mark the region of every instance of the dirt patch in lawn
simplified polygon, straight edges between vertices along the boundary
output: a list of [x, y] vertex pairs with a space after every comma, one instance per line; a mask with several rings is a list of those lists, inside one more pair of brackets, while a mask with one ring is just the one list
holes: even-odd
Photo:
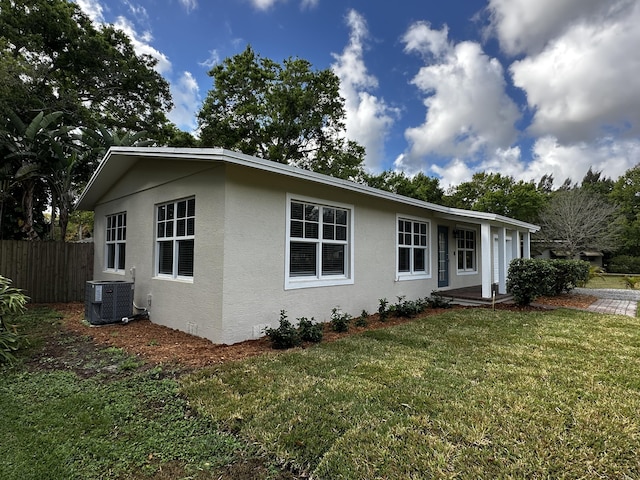
[[597, 300], [597, 297], [586, 295], [568, 293], [551, 297], [540, 297], [535, 300], [535, 304], [557, 307], [565, 307], [570, 308], [585, 309]]
[[[140, 356], [153, 363], [162, 364], [177, 364], [187, 368], [199, 368], [267, 353], [276, 354], [267, 338], [246, 341], [231, 345], [217, 345], [206, 339], [194, 336], [181, 331], [155, 324], [148, 320], [134, 321], [125, 325], [89, 326], [84, 320], [84, 304], [79, 303], [49, 305], [63, 314], [62, 324], [65, 330], [83, 336], [90, 337], [95, 343], [120, 348], [131, 354]], [[496, 304], [499, 309], [526, 310], [536, 310], [560, 307], [585, 308], [597, 299], [593, 296], [567, 294], [556, 297], [543, 297], [536, 300], [536, 305], [527, 307], [518, 307], [512, 304]], [[348, 332], [338, 333], [331, 330], [328, 323], [324, 325], [323, 342], [329, 342], [351, 334], [374, 329], [384, 328], [408, 322], [413, 319], [392, 317], [382, 322], [377, 314], [367, 318], [367, 326], [359, 327], [352, 324]], [[442, 314], [446, 309], [427, 309], [420, 317]]]

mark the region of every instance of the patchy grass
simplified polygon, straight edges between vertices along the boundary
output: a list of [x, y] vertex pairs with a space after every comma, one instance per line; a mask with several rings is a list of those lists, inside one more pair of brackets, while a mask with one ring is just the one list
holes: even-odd
[[392, 328], [368, 332], [316, 347], [231, 363], [185, 378], [183, 391], [197, 409], [224, 429], [259, 445], [266, 455], [324, 479], [397, 478], [639, 478], [640, 474], [640, 337], [639, 319], [565, 310], [530, 313], [473, 309], [453, 311]]
[[14, 320], [20, 331], [26, 333], [29, 344], [16, 367], [0, 367], [0, 476], [3, 480], [112, 478], [117, 479], [207, 479], [230, 478], [292, 478], [287, 472], [282, 473], [256, 454], [255, 448], [227, 433], [219, 431], [209, 418], [194, 415], [186, 398], [179, 394], [178, 372], [168, 367], [153, 366], [116, 348], [98, 348], [88, 339], [59, 329], [59, 315], [49, 309], [31, 309], [26, 315]]

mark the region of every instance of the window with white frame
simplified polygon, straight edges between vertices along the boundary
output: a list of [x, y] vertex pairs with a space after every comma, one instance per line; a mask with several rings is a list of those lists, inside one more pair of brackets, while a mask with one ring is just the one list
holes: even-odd
[[398, 278], [411, 278], [424, 277], [428, 276], [430, 272], [429, 257], [429, 222], [421, 220], [399, 217], [397, 220], [397, 266]]
[[456, 232], [457, 252], [457, 269], [461, 272], [473, 272], [477, 271], [476, 252], [476, 231], [462, 228], [458, 228]]
[[125, 268], [126, 250], [126, 211], [120, 213], [106, 216], [105, 254], [105, 270], [117, 272], [123, 272]]
[[288, 202], [287, 223], [288, 221], [287, 238], [286, 287], [291, 288], [352, 283], [351, 265], [352, 253], [351, 227], [352, 215], [352, 207], [324, 204], [316, 200], [298, 199], [291, 198]]
[[193, 279], [195, 227], [195, 198], [189, 198], [157, 205], [156, 210], [156, 274], [163, 277]]

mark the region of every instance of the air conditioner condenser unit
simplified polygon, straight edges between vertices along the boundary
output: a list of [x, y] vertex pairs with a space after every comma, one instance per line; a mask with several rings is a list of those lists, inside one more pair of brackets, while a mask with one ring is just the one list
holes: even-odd
[[87, 281], [86, 285], [85, 308], [85, 318], [92, 325], [103, 325], [115, 323], [121, 323], [123, 318], [131, 316], [133, 311], [133, 299], [134, 283], [126, 281]]

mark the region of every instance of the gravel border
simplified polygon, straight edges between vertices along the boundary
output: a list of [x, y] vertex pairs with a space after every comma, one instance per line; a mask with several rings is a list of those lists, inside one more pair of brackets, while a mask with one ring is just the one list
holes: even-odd
[[580, 288], [576, 288], [571, 292], [575, 293], [594, 296], [598, 298], [602, 298], [620, 300], [633, 301], [640, 302], [640, 291], [628, 289], [598, 289]]

